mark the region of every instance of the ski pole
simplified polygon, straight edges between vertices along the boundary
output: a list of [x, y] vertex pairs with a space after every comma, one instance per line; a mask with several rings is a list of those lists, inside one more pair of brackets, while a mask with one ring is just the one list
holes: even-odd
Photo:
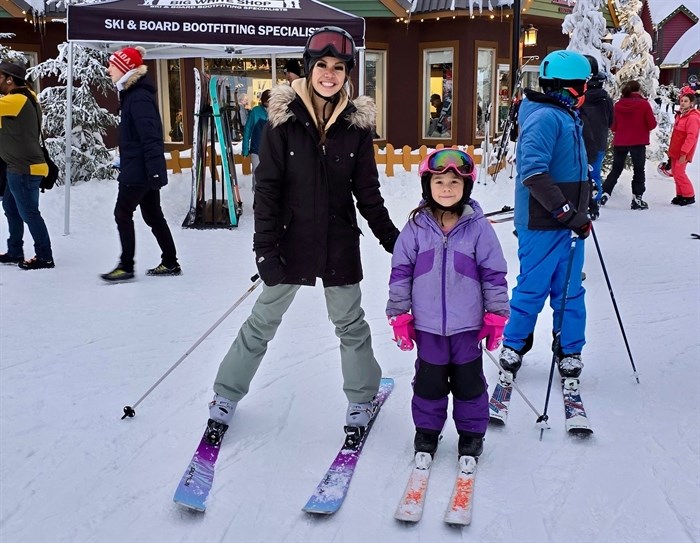
[[131, 418], [135, 416], [135, 408], [163, 381], [176, 367], [180, 365], [189, 354], [195, 350], [197, 346], [217, 328], [228, 316], [234, 310], [259, 286], [262, 281], [257, 274], [250, 278], [254, 283], [196, 342], [168, 369], [166, 373], [161, 376], [138, 400], [132, 407], [128, 405], [123, 408], [124, 414], [121, 418], [122, 420], [127, 417]]
[[611, 299], [617, 318], [628, 354], [633, 370], [633, 374], [637, 382], [640, 383], [636, 367], [633, 358], [630, 347], [615, 298], [599, 244], [594, 228], [591, 226], [592, 233], [596, 248], [607, 285]]
[[[541, 417], [541, 415], [515, 382], [516, 381], [512, 381], [511, 385], [518, 393], [535, 414], [539, 417]], [[503, 371], [493, 354], [484, 347], [483, 349], [489, 357], [499, 370], [499, 371]]]
[[554, 376], [554, 372], [561, 343], [561, 330], [563, 325], [564, 315], [574, 257], [575, 253], [576, 244], [579, 238], [572, 233], [570, 249], [568, 259], [560, 310], [555, 327], [553, 347], [552, 346], [553, 353], [543, 414], [536, 420], [540, 427], [540, 441], [542, 440], [544, 429], [548, 427], [547, 423], [548, 419], [547, 410], [550, 397], [552, 384]]

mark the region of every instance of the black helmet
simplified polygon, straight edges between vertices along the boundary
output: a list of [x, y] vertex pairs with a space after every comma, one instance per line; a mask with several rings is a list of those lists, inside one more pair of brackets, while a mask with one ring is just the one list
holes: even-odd
[[341, 28], [334, 26], [326, 26], [316, 30], [308, 39], [303, 55], [305, 74], [310, 74], [312, 66], [314, 60], [326, 56], [332, 56], [345, 62], [348, 74], [351, 72], [355, 64], [356, 48], [352, 37], [348, 32]]

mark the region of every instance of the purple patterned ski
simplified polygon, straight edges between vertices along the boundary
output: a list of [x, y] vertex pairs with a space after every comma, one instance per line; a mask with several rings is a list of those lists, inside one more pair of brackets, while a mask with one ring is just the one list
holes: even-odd
[[176, 490], [173, 501], [183, 506], [197, 511], [204, 512], [206, 508], [205, 502], [213, 484], [215, 465], [221, 445], [213, 445], [206, 440], [207, 429], [204, 434], [196, 451]]
[[392, 378], [382, 378], [377, 397], [379, 407], [377, 412], [370, 422], [365, 433], [354, 449], [342, 448], [303, 509], [307, 513], [330, 515], [338, 511], [342, 504], [348, 491], [351, 480], [363, 447], [369, 433], [383, 404], [393, 390], [394, 382]]

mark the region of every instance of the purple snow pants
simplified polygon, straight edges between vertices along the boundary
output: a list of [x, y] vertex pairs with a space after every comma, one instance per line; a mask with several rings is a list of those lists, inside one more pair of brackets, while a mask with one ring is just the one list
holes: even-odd
[[481, 437], [485, 434], [489, 417], [487, 384], [483, 373], [481, 348], [477, 340], [478, 331], [469, 331], [450, 336], [442, 336], [416, 330], [417, 351], [416, 370], [413, 386], [412, 412], [414, 423], [417, 429], [436, 431], [441, 431], [447, 419], [448, 395], [451, 391], [453, 398], [453, 417], [457, 430], [461, 434]]

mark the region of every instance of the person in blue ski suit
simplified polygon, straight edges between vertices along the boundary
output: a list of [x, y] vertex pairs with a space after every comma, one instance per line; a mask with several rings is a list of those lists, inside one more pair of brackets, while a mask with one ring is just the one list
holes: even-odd
[[559, 321], [570, 251], [574, 251], [557, 357], [560, 374], [567, 377], [578, 377], [583, 366], [581, 354], [585, 341], [586, 312], [581, 274], [584, 261], [584, 240], [590, 233], [591, 223], [587, 213], [590, 196], [587, 155], [578, 110], [585, 98], [586, 82], [590, 75], [590, 64], [584, 56], [572, 51], [556, 51], [547, 55], [540, 66], [540, 83], [543, 93], [527, 89], [519, 113], [520, 136], [516, 152], [517, 174], [515, 190], [515, 226], [518, 238], [519, 275], [511, 299], [511, 317], [505, 329], [503, 345], [499, 361], [502, 368], [514, 377], [521, 366], [523, 355], [531, 349], [537, 318], [548, 296], [553, 310], [553, 332]]
[[413, 387], [412, 412], [416, 430], [414, 445], [416, 453], [434, 454], [437, 449], [439, 437], [447, 418], [449, 394], [453, 396], [452, 413], [459, 436], [458, 448], [459, 456], [480, 456], [489, 416], [487, 385], [483, 374], [481, 340], [486, 337], [489, 351], [498, 347], [509, 312], [506, 262], [494, 230], [476, 201], [470, 198], [475, 176], [473, 160], [466, 152], [454, 149], [443, 149], [429, 153], [420, 166], [423, 201], [414, 212], [399, 236], [393, 253], [387, 313], [394, 331], [394, 338], [401, 350], [412, 350], [414, 338], [418, 353]]
[[255, 192], [255, 181], [256, 183], [255, 171], [259, 164], [259, 152], [263, 129], [268, 121], [268, 116], [267, 109], [271, 91], [268, 89], [261, 94], [260, 100], [260, 104], [252, 109], [249, 115], [244, 129], [242, 145], [242, 156], [251, 156], [252, 170], [252, 191]]

